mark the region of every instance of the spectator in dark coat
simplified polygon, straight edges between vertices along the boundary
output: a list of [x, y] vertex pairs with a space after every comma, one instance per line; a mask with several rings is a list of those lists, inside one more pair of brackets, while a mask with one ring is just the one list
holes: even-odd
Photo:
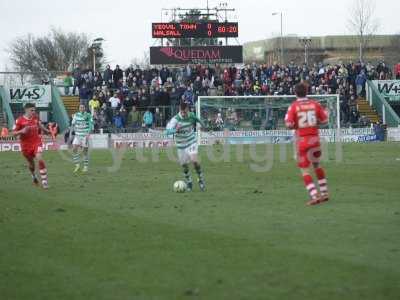
[[193, 84], [193, 92], [196, 99], [194, 100], [196, 101], [198, 96], [202, 95], [203, 84], [202, 83], [200, 76], [197, 76]]
[[128, 77], [130, 73], [131, 74], [135, 73], [134, 72], [134, 69], [132, 63], [126, 70], [125, 68], [124, 74], [125, 72], [125, 77]]
[[79, 92], [80, 104], [81, 104], [85, 105], [86, 109], [88, 109], [88, 104], [91, 92], [90, 91], [86, 86], [86, 84], [84, 84], [79, 88]]
[[163, 106], [170, 106], [171, 104], [170, 94], [163, 88], [160, 91], [159, 100], [160, 98], [160, 105]]
[[153, 116], [154, 118], [154, 122], [153, 120], [155, 127], [159, 127], [157, 128], [164, 126], [163, 121], [163, 116], [159, 108], [160, 107], [156, 107], [155, 112]]
[[103, 79], [106, 84], [111, 80], [114, 78], [112, 78], [113, 76], [113, 71], [111, 69], [110, 65], [107, 65], [103, 75]]
[[116, 68], [113, 73], [113, 80], [115, 85], [118, 86], [118, 82], [122, 79], [123, 79], [123, 72], [120, 68], [119, 65], [116, 65]]
[[74, 96], [76, 92], [76, 88], [80, 86], [82, 77], [82, 73], [80, 68], [78, 65], [74, 70], [72, 76], [73, 74], [74, 83], [73, 90], [73, 94]]
[[94, 83], [96, 87], [102, 87], [103, 85], [103, 78], [100, 72], [95, 72], [94, 77]]
[[165, 67], [164, 67], [160, 70], [160, 74], [159, 75], [161, 79], [162, 83], [162, 85], [166, 82], [168, 77], [170, 77], [170, 73], [168, 69]]

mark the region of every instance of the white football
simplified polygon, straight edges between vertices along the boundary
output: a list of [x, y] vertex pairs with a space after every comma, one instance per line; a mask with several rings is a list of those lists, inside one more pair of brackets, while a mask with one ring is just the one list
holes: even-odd
[[174, 192], [181, 193], [185, 192], [187, 187], [186, 183], [184, 181], [180, 180], [181, 181], [176, 181], [173, 186], [173, 188]]

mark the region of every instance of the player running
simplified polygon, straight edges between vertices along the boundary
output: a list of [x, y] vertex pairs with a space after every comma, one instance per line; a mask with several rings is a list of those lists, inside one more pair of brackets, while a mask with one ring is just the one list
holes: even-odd
[[[286, 126], [290, 129], [295, 129], [295, 138], [296, 142], [298, 166], [301, 170], [305, 186], [309, 193], [311, 198], [306, 205], [315, 205], [329, 200], [327, 182], [324, 169], [320, 166], [321, 148], [319, 134], [319, 125], [327, 124], [328, 120], [328, 116], [326, 112], [319, 102], [306, 98], [308, 87], [306, 83], [300, 83], [295, 88], [296, 95], [298, 98], [288, 109], [285, 119]], [[311, 166], [312, 166], [318, 180], [319, 193], [313, 180]]]
[[198, 160], [198, 146], [196, 136], [194, 129], [197, 123], [200, 123], [202, 127], [205, 127], [202, 121], [193, 113], [189, 111], [189, 107], [187, 103], [183, 102], [180, 105], [180, 110], [178, 114], [170, 120], [167, 126], [167, 134], [170, 135], [174, 134], [177, 148], [178, 160], [182, 167], [188, 191], [193, 190], [193, 183], [189, 168], [189, 163], [192, 162], [198, 177], [198, 182], [201, 191], [205, 191], [205, 183], [202, 170]]
[[38, 162], [39, 171], [41, 179], [42, 186], [44, 189], [48, 189], [48, 179], [46, 165], [42, 157], [42, 140], [40, 134], [41, 130], [43, 132], [50, 133], [42, 124], [38, 117], [37, 117], [35, 105], [31, 103], [26, 103], [24, 106], [25, 114], [16, 120], [12, 135], [20, 138], [21, 151], [28, 163], [28, 167], [31, 173], [34, 186], [40, 185], [35, 172], [35, 161]]
[[74, 173], [77, 173], [81, 168], [79, 149], [83, 149], [83, 167], [82, 172], [88, 172], [89, 162], [89, 153], [88, 155], [89, 147], [89, 141], [90, 133], [93, 131], [94, 127], [92, 115], [86, 111], [85, 105], [81, 104], [78, 112], [74, 114], [71, 124], [70, 133], [70, 141], [73, 130], [75, 132], [75, 136], [72, 143], [73, 147], [73, 161], [75, 165]]

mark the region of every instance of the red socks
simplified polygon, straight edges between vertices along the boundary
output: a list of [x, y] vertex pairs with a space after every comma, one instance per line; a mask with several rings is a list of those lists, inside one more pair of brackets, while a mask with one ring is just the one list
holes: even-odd
[[48, 183], [47, 172], [46, 166], [44, 161], [42, 160], [40, 160], [39, 163], [39, 170], [43, 186], [47, 186]]
[[[323, 168], [320, 167], [315, 169], [315, 173], [318, 180], [319, 190], [322, 196], [328, 195], [327, 179], [326, 178], [325, 172]], [[315, 199], [318, 195], [318, 191], [311, 175], [307, 174], [303, 175], [304, 184], [310, 195], [311, 199]]]
[[327, 180], [325, 174], [325, 170], [324, 172], [323, 168], [319, 167], [320, 168], [315, 169], [315, 173], [317, 177], [318, 181], [319, 187], [321, 194], [325, 195], [328, 193]]
[[313, 180], [312, 176], [308, 174], [304, 175], [303, 174], [303, 178], [305, 186], [308, 191], [310, 195], [311, 199], [315, 199], [317, 196], [318, 192], [314, 183]]

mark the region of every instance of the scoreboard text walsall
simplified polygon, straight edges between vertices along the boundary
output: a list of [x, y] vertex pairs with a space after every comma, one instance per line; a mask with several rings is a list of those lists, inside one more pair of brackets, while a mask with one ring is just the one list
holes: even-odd
[[238, 23], [232, 22], [216, 23], [218, 22], [196, 23], [188, 23], [183, 22], [179, 23], [152, 23], [152, 37], [155, 38], [233, 38], [238, 37]]

